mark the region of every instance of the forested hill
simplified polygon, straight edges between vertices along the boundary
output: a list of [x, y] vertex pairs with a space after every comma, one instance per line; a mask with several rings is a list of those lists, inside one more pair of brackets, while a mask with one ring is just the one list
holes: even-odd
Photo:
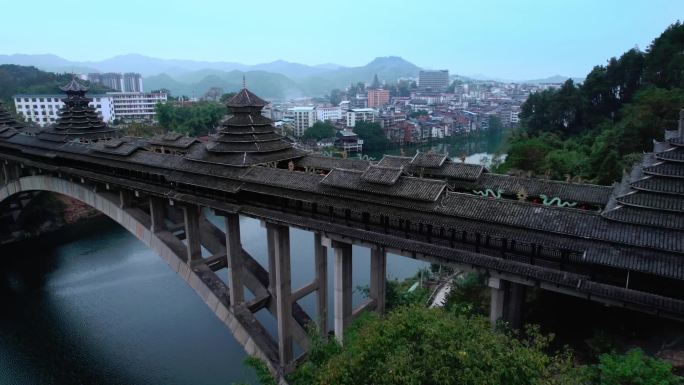
[[[49, 72], [45, 72], [31, 66], [9, 65], [0, 65], [0, 99], [4, 101], [10, 101], [13, 95], [21, 93], [34, 94], [59, 94], [63, 92], [58, 88], [64, 85], [72, 79], [72, 74], [57, 74]], [[88, 84], [91, 88], [90, 92], [95, 93], [101, 93], [113, 90], [98, 84]]]
[[664, 130], [677, 128], [679, 110], [684, 107], [684, 25], [678, 22], [669, 27], [643, 51], [636, 48], [630, 49], [618, 58], [612, 58], [604, 65], [595, 66], [580, 86], [569, 80], [558, 90], [548, 90], [531, 95], [523, 105], [520, 115], [521, 127], [509, 140], [506, 160], [497, 171], [525, 170], [556, 179], [579, 178], [597, 183], [608, 184], [620, 179], [624, 168], [628, 170], [644, 151], [652, 151], [652, 139], [662, 139]]

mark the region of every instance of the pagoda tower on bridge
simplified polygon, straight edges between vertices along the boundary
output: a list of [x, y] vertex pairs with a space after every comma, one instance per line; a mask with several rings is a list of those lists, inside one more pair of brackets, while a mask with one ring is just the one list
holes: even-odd
[[59, 88], [68, 95], [63, 101], [65, 105], [61, 111], [57, 122], [51, 127], [39, 132], [37, 136], [41, 139], [56, 142], [74, 142], [93, 143], [102, 140], [106, 140], [120, 136], [119, 130], [108, 126], [102, 119], [92, 106], [88, 104], [93, 100], [85, 96], [88, 88], [73, 78], [69, 83]]
[[268, 103], [244, 87], [225, 104], [234, 115], [222, 124], [216, 135], [212, 136], [206, 146], [201, 146], [188, 153], [186, 157], [191, 160], [241, 167], [263, 164], [276, 167], [281, 166], [281, 162], [301, 157], [305, 155], [304, 151], [297, 149], [281, 135], [275, 132], [272, 120], [265, 117], [260, 113]]

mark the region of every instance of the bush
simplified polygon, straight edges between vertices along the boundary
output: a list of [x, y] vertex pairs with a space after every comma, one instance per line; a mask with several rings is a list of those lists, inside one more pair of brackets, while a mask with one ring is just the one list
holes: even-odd
[[[313, 344], [312, 356], [319, 358], [305, 369], [307, 375], [303, 376], [300, 368], [290, 379], [292, 384], [436, 384], [481, 385], [555, 383], [554, 376], [565, 372], [568, 367], [567, 362], [562, 356], [549, 356], [542, 351], [551, 339], [543, 337], [535, 330], [530, 331], [531, 338], [521, 341], [508, 334], [492, 331], [488, 320], [482, 317], [461, 316], [439, 309], [428, 309], [419, 305], [410, 305], [398, 308], [383, 318], [373, 314], [365, 314], [346, 331], [344, 347], [329, 341], [337, 348], [331, 348], [327, 345]], [[321, 360], [319, 352], [324, 346], [327, 350], [326, 359]]]
[[599, 358], [599, 363], [593, 369], [594, 374], [593, 383], [604, 385], [671, 385], [682, 384], [682, 378], [673, 374], [671, 365], [665, 361], [645, 356], [642, 350], [638, 349], [633, 349], [622, 355], [614, 353], [602, 354]]

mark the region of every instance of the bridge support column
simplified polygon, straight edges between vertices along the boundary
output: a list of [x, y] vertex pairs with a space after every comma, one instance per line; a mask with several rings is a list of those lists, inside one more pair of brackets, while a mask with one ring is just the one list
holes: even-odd
[[154, 233], [165, 230], [167, 229], [165, 221], [165, 206], [164, 202], [161, 198], [155, 197], [150, 197], [150, 209], [151, 227], [151, 231]]
[[488, 285], [490, 288], [490, 321], [493, 327], [498, 321], [503, 318], [504, 314], [506, 287], [507, 282], [497, 278], [490, 277], [488, 280]]
[[526, 292], [526, 287], [520, 283], [509, 282], [506, 304], [506, 311], [505, 318], [512, 329], [520, 329], [523, 325], [523, 314]]
[[518, 283], [506, 281], [499, 278], [489, 277], [488, 284], [491, 290], [490, 319], [493, 326], [501, 319], [508, 323], [511, 328], [518, 329], [522, 327], [523, 319], [523, 310], [525, 299], [525, 295], [526, 289], [524, 285]]
[[276, 281], [276, 239], [275, 235], [276, 229], [274, 224], [265, 223], [267, 242], [268, 264], [269, 280], [269, 284], [268, 291], [272, 294], [276, 294], [276, 287], [275, 289]]
[[238, 305], [244, 303], [244, 292], [243, 281], [244, 267], [240, 234], [239, 214], [228, 214], [224, 217], [226, 232], [226, 243], [227, 265], [230, 271], [230, 285], [229, 289], [230, 301], [231, 306]]
[[274, 242], [275, 256], [275, 278], [277, 325], [279, 355], [281, 367], [285, 367], [291, 363], [293, 359], [292, 317], [290, 245], [289, 227], [280, 225], [268, 225], [272, 227], [272, 233]]
[[327, 247], [322, 244], [320, 233], [315, 233], [314, 237], [315, 249], [315, 261], [317, 293], [317, 310], [318, 326], [320, 334], [323, 338], [327, 337], [328, 326], [327, 303]]
[[374, 300], [376, 304], [375, 309], [380, 314], [384, 314], [385, 303], [386, 281], [386, 251], [381, 247], [371, 249], [371, 260], [370, 267], [371, 271], [370, 282], [370, 298]]
[[2, 185], [5, 185], [8, 181], [9, 183], [10, 178], [7, 165], [4, 162], [2, 165]]
[[126, 190], [120, 190], [119, 193], [119, 207], [122, 208], [126, 208], [131, 206], [133, 200], [133, 196], [130, 191]]
[[201, 251], [201, 235], [199, 229], [199, 218], [201, 214], [199, 206], [194, 205], [182, 206], [184, 218], [185, 233], [186, 237], [187, 263], [190, 263], [194, 260], [198, 260], [202, 258]]
[[344, 330], [350, 321], [352, 314], [352, 245], [347, 243], [333, 242], [333, 246], [335, 254], [334, 269], [334, 328], [335, 336], [341, 344], [343, 341], [343, 334]]

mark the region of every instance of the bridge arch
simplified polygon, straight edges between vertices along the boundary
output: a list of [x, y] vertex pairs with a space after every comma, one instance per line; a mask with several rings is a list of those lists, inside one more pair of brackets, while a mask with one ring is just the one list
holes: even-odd
[[213, 272], [205, 265], [194, 266], [186, 263], [185, 245], [168, 231], [153, 232], [150, 225], [151, 217], [141, 209], [121, 207], [117, 195], [110, 192], [99, 192], [91, 186], [84, 185], [67, 180], [47, 175], [34, 175], [8, 181], [0, 187], [0, 203], [22, 192], [43, 191], [61, 194], [82, 202], [111, 218], [151, 249], [175, 271], [196, 293], [215, 314], [229, 329], [238, 342], [242, 345], [247, 354], [260, 358], [266, 362], [272, 372], [277, 372], [278, 368], [273, 365], [274, 359], [273, 354], [262, 349], [263, 344], [253, 339], [254, 333], [248, 330], [240, 314], [230, 307], [227, 290], [222, 290], [225, 286]]

